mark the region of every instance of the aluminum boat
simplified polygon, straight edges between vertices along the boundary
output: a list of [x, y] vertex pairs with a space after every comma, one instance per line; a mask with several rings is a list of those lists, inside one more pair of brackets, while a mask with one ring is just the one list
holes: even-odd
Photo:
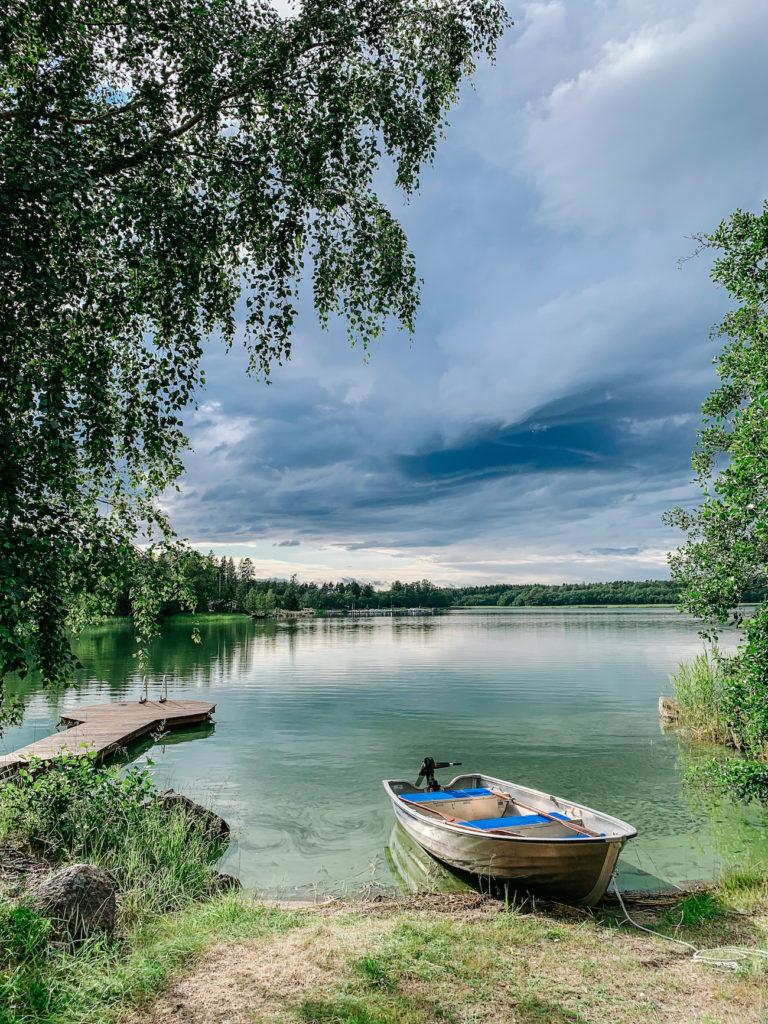
[[570, 800], [483, 774], [465, 774], [457, 776], [443, 789], [434, 780], [435, 761], [425, 759], [420, 776], [428, 775], [427, 790], [404, 780], [384, 780], [383, 785], [392, 803], [396, 819], [419, 845], [443, 863], [478, 876], [506, 881], [515, 886], [587, 906], [597, 904], [608, 888], [622, 846], [637, 834], [635, 829], [624, 821]]

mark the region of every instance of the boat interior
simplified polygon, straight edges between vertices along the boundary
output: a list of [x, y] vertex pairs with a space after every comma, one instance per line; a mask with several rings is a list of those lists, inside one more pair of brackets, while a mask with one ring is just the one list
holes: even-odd
[[510, 794], [483, 786], [464, 788], [450, 788], [437, 791], [421, 790], [406, 784], [396, 793], [402, 801], [433, 818], [486, 833], [499, 833], [537, 839], [572, 839], [602, 837], [606, 833], [597, 833], [585, 828], [583, 819], [571, 810], [570, 814], [548, 809], [543, 812]]

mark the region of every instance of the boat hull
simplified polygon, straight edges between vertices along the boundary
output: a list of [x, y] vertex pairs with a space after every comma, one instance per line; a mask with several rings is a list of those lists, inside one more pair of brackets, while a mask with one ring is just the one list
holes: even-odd
[[[570, 804], [570, 814], [582, 812], [582, 819], [597, 818], [616, 824], [613, 833], [589, 839], [574, 835], [573, 839], [533, 839], [508, 835], [492, 835], [433, 820], [406, 803], [386, 784], [398, 822], [420, 846], [437, 859], [451, 866], [474, 875], [508, 882], [515, 887], [552, 895], [567, 901], [590, 906], [598, 902], [607, 890], [623, 844], [636, 833], [627, 823]], [[507, 791], [522, 793], [538, 799], [538, 807], [564, 806], [553, 797], [496, 780], [489, 780], [503, 786]], [[597, 819], [590, 826], [599, 825]]]

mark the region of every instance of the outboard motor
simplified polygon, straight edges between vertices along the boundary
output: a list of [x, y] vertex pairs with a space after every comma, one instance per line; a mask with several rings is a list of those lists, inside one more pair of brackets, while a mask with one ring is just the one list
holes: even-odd
[[462, 762], [437, 762], [431, 757], [428, 756], [423, 759], [415, 786], [419, 786], [422, 778], [426, 778], [427, 783], [426, 788], [428, 791], [437, 792], [441, 790], [441, 786], [437, 781], [434, 774], [437, 769], [454, 766], [461, 766]]

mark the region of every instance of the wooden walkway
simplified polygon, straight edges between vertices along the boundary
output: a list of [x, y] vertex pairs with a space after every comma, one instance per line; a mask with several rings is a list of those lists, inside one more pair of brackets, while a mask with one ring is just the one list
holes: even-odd
[[33, 759], [46, 760], [66, 752], [77, 755], [93, 753], [100, 759], [157, 729], [166, 730], [208, 721], [215, 710], [215, 704], [192, 700], [167, 700], [166, 701], [124, 702], [79, 707], [64, 713], [61, 720], [69, 728], [30, 744], [12, 753], [0, 757], [0, 776]]

